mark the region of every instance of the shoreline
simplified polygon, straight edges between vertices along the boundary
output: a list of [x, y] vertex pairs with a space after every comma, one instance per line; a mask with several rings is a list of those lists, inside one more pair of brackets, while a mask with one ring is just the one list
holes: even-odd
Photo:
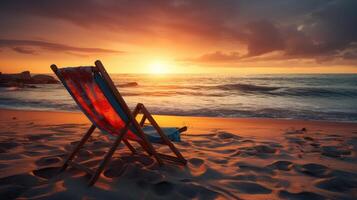
[[[283, 118], [278, 118], [258, 117], [235, 117], [213, 116], [183, 115], [175, 115], [167, 114], [169, 115], [163, 114], [153, 114], [153, 116], [168, 117], [190, 118], [214, 119], [233, 120], [239, 120], [243, 119], [252, 120], [267, 120], [288, 121], [293, 121], [306, 122], [327, 123], [351, 124], [357, 124], [357, 121], [349, 121], [329, 120], [325, 120], [305, 119]], [[38, 110], [26, 109], [6, 108], [1, 108], [0, 106], [0, 114], [2, 110], [3, 111], [9, 111], [30, 112], [36, 112], [61, 113], [78, 114], [82, 114], [84, 115], [80, 110], [76, 111], [54, 110]]]
[[[310, 130], [319, 130], [324, 126], [323, 130], [327, 130], [337, 132], [344, 132], [357, 131], [357, 123], [304, 120], [288, 119], [262, 118], [232, 118], [185, 116], [161, 115], [153, 115], [160, 126], [180, 127], [184, 126], [188, 126], [188, 132], [185, 134], [200, 134], [216, 130], [216, 131], [223, 130], [239, 135], [254, 136], [279, 136], [283, 130], [300, 130], [304, 128]], [[38, 124], [64, 124], [68, 123], [77, 124], [91, 124], [85, 115], [81, 112], [46, 111], [19, 110], [5, 109], [0, 109], [0, 120], [10, 120], [15, 117], [17, 121], [31, 121]]]

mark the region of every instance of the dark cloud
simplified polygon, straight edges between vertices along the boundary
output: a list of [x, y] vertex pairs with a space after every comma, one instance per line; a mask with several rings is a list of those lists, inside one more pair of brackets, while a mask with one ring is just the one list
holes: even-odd
[[[357, 11], [357, 1], [347, 1], [326, 1], [326, 2], [310, 12], [305, 13], [304, 17], [300, 20], [292, 24], [286, 23], [283, 19], [279, 21], [265, 20], [255, 21], [251, 21], [241, 28], [244, 34], [240, 34], [237, 37], [247, 45], [247, 54], [236, 59], [240, 60], [275, 52], [280, 52], [279, 54], [275, 54], [269, 58], [278, 60], [291, 59], [314, 59], [319, 63], [324, 63], [331, 62], [335, 64], [351, 63], [351, 59], [357, 61]], [[196, 61], [200, 61], [200, 59], [192, 59]], [[254, 59], [247, 59], [253, 62]], [[204, 54], [203, 57], [208, 54]]]
[[114, 50], [98, 48], [87, 48], [71, 46], [57, 43], [53, 43], [44, 41], [28, 40], [14, 40], [0, 39], [0, 49], [3, 48], [10, 48], [15, 51], [19, 53], [28, 54], [33, 54], [37, 51], [34, 50], [29, 48], [38, 48], [43, 50], [59, 52], [74, 53], [81, 53], [85, 54], [98, 53], [123, 53], [122, 51], [118, 51]]
[[246, 56], [256, 56], [271, 52], [273, 51], [282, 50], [284, 49], [284, 39], [282, 34], [278, 28], [275, 25], [268, 21], [258, 21], [256, 22], [252, 22], [246, 25], [248, 33], [247, 35], [248, 55]]
[[[32, 16], [55, 20], [65, 21], [92, 30], [100, 31], [100, 29], [110, 30], [115, 32], [130, 34], [134, 32], [144, 35], [149, 38], [161, 38], [165, 37], [176, 42], [189, 42], [193, 40], [180, 41], [183, 36], [192, 36], [199, 41], [203, 38], [215, 42], [219, 51], [202, 55], [190, 60], [199, 62], [203, 61], [222, 62], [251, 58], [276, 52], [282, 52], [274, 59], [302, 59], [331, 60], [329, 58], [340, 60], [349, 59], [355, 59], [357, 36], [357, 1], [353, 0], [274, 0], [258, 1], [252, 0], [248, 1], [242, 0], [159, 0], [155, 1], [123, 0], [112, 0], [104, 1], [92, 0], [64, 1], [50, 0], [14, 0], [0, 2], [0, 12], [8, 18]], [[94, 52], [110, 53], [111, 50], [73, 47], [62, 45], [40, 44], [36, 43], [31, 46], [38, 46], [48, 50], [64, 49], [73, 53]], [[225, 53], [223, 44], [237, 44], [237, 53], [245, 47], [246, 54]], [[7, 20], [3, 16], [2, 20]]]
[[303, 31], [310, 36], [315, 42], [320, 51], [325, 52], [337, 51], [349, 48], [352, 44], [357, 42], [357, 11], [357, 1], [351, 0], [347, 0], [343, 1], [337, 1], [331, 2], [323, 7], [311, 13], [309, 18], [306, 22], [306, 30]]
[[351, 51], [346, 50], [348, 51], [345, 52], [341, 54], [343, 55], [340, 55], [344, 58], [342, 59], [351, 60], [356, 60], [357, 58], [357, 50], [355, 49]]
[[26, 54], [32, 54], [32, 55], [36, 53], [36, 51], [32, 49], [21, 47], [13, 47], [12, 50], [19, 53]]

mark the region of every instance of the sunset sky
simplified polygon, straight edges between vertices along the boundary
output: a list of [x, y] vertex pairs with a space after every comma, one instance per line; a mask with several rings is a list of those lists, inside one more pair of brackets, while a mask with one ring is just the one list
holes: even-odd
[[100, 59], [111, 73], [353, 73], [357, 73], [357, 0], [268, 0], [264, 1], [246, 0], [169, 0], [155, 1], [119, 0], [100, 1], [96, 0], [64, 0], [60, 1], [48, 0], [5, 0], [0, 2], [0, 72], [17, 72], [28, 70], [36, 73], [43, 72], [50, 72], [49, 66], [53, 63], [63, 66], [91, 65], [96, 59]]

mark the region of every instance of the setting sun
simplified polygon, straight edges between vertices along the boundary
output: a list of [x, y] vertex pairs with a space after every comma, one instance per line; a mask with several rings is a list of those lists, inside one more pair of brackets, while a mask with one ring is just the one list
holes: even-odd
[[168, 71], [168, 64], [161, 61], [156, 61], [149, 64], [149, 73], [154, 74], [164, 74], [168, 73], [169, 69]]

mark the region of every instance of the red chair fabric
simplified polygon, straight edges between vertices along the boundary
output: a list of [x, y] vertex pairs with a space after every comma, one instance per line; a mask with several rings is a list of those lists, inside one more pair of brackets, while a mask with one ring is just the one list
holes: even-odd
[[[114, 135], [119, 134], [122, 128], [124, 128], [126, 122], [123, 120], [110, 103], [101, 89], [94, 79], [94, 67], [72, 67], [68, 68], [64, 68], [58, 69], [58, 74], [60, 78], [64, 85], [78, 105], [81, 109], [91, 121], [93, 123], [102, 131], [109, 134]], [[124, 137], [128, 139], [135, 140], [141, 140], [130, 128], [127, 133]]]

